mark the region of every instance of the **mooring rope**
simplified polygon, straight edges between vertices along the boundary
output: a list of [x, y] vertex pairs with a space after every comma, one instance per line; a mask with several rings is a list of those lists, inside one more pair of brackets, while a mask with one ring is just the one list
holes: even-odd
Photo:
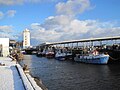
[[120, 60], [120, 58], [114, 59], [116, 58], [114, 58], [109, 55], [109, 57], [113, 60]]

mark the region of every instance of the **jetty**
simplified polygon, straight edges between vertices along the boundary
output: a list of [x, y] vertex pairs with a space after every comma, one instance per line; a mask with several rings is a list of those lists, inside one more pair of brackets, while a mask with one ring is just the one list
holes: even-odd
[[12, 61], [12, 59], [8, 57], [0, 57], [0, 90], [43, 90], [42, 88], [38, 86], [34, 80], [35, 79], [30, 76], [32, 75], [28, 75], [30, 74], [24, 72], [22, 67], [18, 64], [16, 64], [16, 61]]

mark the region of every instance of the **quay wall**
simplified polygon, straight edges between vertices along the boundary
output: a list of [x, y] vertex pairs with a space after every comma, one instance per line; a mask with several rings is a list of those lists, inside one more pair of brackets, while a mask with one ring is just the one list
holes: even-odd
[[42, 88], [40, 88], [29, 74], [24, 75], [26, 74], [24, 73], [22, 68], [18, 63], [16, 66], [21, 77], [21, 78], [23, 81], [24, 86], [26, 90], [42, 90]]

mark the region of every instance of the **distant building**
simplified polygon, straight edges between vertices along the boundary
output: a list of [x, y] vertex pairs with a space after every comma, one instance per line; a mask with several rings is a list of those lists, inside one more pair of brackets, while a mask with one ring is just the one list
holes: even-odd
[[0, 38], [0, 56], [4, 56], [4, 57], [9, 55], [9, 38]]
[[26, 28], [23, 32], [23, 49], [27, 49], [26, 48], [30, 47], [30, 31], [27, 29]]
[[16, 47], [16, 40], [9, 40], [9, 46], [12, 47]]

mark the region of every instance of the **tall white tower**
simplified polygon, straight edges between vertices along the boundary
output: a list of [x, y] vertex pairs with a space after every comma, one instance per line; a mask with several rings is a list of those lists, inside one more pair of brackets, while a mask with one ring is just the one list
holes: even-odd
[[29, 47], [30, 47], [30, 31], [27, 29], [26, 28], [23, 32], [23, 48], [25, 49]]

